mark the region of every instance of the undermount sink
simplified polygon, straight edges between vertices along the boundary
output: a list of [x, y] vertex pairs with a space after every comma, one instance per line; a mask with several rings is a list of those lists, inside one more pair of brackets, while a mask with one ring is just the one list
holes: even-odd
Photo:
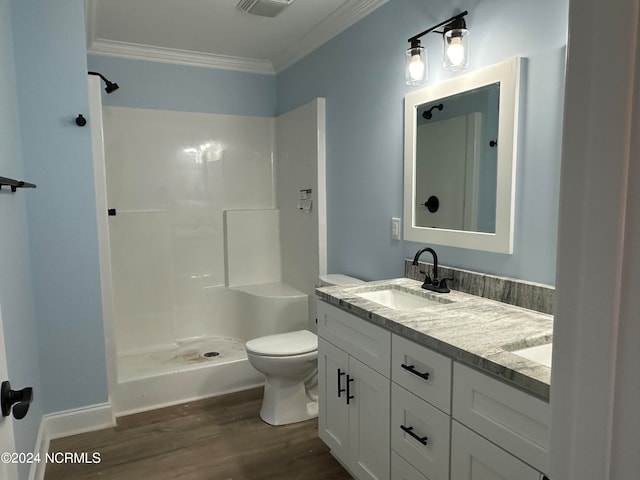
[[427, 296], [411, 293], [397, 289], [389, 288], [385, 289], [364, 292], [356, 294], [357, 296], [379, 304], [388, 308], [399, 310], [412, 310], [450, 303], [453, 301], [441, 297]]
[[535, 346], [513, 351], [511, 353], [519, 356], [541, 364], [551, 368], [552, 354], [552, 343], [549, 343], [541, 345]]

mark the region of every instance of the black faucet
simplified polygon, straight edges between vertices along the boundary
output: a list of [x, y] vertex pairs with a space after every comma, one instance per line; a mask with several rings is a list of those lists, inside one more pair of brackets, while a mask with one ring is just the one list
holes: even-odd
[[431, 247], [425, 247], [418, 251], [415, 256], [412, 265], [417, 266], [419, 258], [424, 252], [430, 252], [433, 258], [433, 278], [431, 278], [427, 272], [420, 270], [420, 273], [424, 273], [426, 276], [421, 288], [440, 293], [449, 293], [450, 291], [447, 285], [447, 281], [452, 281], [454, 278], [438, 278], [438, 260], [436, 252]]

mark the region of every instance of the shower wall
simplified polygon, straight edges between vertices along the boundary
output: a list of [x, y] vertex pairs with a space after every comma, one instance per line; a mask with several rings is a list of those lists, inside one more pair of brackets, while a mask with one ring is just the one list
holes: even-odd
[[273, 161], [275, 118], [195, 113], [116, 107], [103, 107], [108, 204], [117, 214], [109, 217], [115, 331], [118, 354], [138, 353], [171, 345], [177, 340], [227, 331], [224, 325], [216, 324], [230, 320], [207, 315], [211, 288], [225, 286], [223, 211], [233, 209], [271, 208], [275, 207]]

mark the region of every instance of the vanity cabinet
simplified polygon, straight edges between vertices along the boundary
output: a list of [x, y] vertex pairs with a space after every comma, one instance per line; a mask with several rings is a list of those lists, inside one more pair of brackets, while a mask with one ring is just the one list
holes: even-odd
[[390, 386], [389, 373], [390, 332], [329, 305], [320, 303], [319, 307], [318, 332], [320, 337], [318, 342], [319, 408], [319, 436], [331, 449], [334, 455], [360, 480], [390, 480], [390, 474]]
[[481, 372], [324, 302], [318, 304], [319, 436], [358, 480], [539, 480], [547, 478], [540, 472], [548, 472], [550, 416], [548, 403]]

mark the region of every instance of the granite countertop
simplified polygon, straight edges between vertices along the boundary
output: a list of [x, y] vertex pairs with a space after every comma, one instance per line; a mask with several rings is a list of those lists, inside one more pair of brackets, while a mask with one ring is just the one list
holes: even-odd
[[[317, 288], [316, 293], [320, 299], [391, 331], [459, 361], [482, 370], [541, 398], [548, 401], [551, 368], [509, 352], [528, 347], [550, 343], [553, 335], [553, 316], [456, 291], [445, 294], [430, 292], [421, 288], [422, 282], [406, 278], [399, 278], [365, 283], [354, 286], [337, 286]], [[452, 303], [435, 303], [430, 306], [409, 311], [392, 309], [356, 295], [364, 292], [387, 289], [391, 288]]]

